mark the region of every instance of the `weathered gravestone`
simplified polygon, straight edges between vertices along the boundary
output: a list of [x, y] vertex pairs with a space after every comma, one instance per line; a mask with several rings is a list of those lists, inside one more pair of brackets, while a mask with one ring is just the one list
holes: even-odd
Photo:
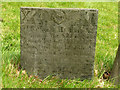
[[21, 64], [26, 71], [30, 74], [38, 75], [39, 77], [44, 78], [49, 75], [57, 75], [62, 78], [68, 78], [72, 79], [74, 78], [89, 79], [93, 76], [94, 66], [94, 60], [95, 52], [96, 40], [97, 26], [98, 14], [98, 10], [94, 9], [65, 9], [45, 8], [21, 7], [21, 13], [20, 11], [21, 17]]

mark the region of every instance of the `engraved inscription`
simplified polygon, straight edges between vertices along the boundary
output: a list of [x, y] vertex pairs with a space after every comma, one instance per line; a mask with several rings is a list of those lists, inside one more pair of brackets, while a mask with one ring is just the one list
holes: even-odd
[[54, 11], [51, 17], [52, 17], [53, 21], [58, 24], [61, 24], [64, 20], [66, 17], [65, 12], [61, 10], [54, 10]]
[[97, 10], [93, 9], [94, 10], [88, 9], [58, 9], [38, 8], [21, 8], [21, 64], [26, 70], [29, 74], [39, 75], [39, 77], [44, 78], [48, 76], [49, 75], [57, 75], [62, 78], [68, 78], [72, 79], [74, 78], [89, 79], [93, 76], [94, 64], [95, 48], [96, 42], [97, 22]]

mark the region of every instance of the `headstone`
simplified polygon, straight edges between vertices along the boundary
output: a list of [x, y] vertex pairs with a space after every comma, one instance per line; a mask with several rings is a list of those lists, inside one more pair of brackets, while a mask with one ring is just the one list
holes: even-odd
[[22, 7], [20, 12], [21, 18], [20, 17], [21, 23], [21, 64], [24, 69], [28, 72], [28, 74], [38, 75], [39, 77], [43, 79], [49, 75], [56, 75], [63, 79], [66, 78], [70, 79], [79, 78], [82, 80], [85, 79], [89, 79], [93, 76], [94, 70], [94, 58], [95, 54], [96, 38], [97, 29], [98, 11], [97, 9], [89, 9], [69, 8], [62, 9], [58, 8], [48, 8], [26, 7]]

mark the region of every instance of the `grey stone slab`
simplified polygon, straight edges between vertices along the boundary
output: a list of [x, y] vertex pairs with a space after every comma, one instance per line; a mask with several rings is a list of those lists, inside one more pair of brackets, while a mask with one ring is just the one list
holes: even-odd
[[20, 11], [20, 22], [21, 29], [20, 33], [21, 41], [21, 64], [24, 69], [30, 74], [39, 75], [40, 78], [44, 78], [48, 76], [49, 75], [56, 75], [60, 77], [61, 78], [67, 78], [71, 79], [78, 78], [85, 79], [89, 79], [93, 76], [94, 70], [94, 58], [95, 54], [96, 38], [97, 29], [98, 11], [97, 9], [85, 9], [73, 8], [75, 9], [69, 8], [64, 9], [58, 8], [40, 8], [26, 7], [22, 7]]

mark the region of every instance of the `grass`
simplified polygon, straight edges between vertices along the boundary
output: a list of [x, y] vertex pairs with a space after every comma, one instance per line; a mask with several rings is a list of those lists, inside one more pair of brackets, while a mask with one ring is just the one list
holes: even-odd
[[[1, 47], [2, 55], [2, 88], [115, 88], [118, 86], [115, 86], [112, 82], [101, 79], [102, 75], [105, 71], [110, 71], [116, 54], [118, 43], [118, 3], [116, 2], [72, 2], [68, 3], [64, 2], [53, 2], [49, 3], [47, 2], [41, 3], [43, 2], [30, 3], [26, 2], [22, 3], [14, 2], [2, 2], [1, 7], [2, 5], [2, 16], [3, 22], [0, 22], [2, 25], [2, 33], [0, 32], [2, 48]], [[46, 79], [42, 80], [34, 76], [28, 76], [24, 70], [18, 70], [18, 68], [20, 60], [20, 7], [39, 7], [58, 8], [94, 8], [99, 10], [98, 23], [97, 33], [96, 52], [95, 54], [94, 77], [92, 80], [85, 80], [81, 82], [82, 81], [75, 79], [76, 80], [61, 79], [57, 78], [59, 77], [54, 77], [48, 76]]]

